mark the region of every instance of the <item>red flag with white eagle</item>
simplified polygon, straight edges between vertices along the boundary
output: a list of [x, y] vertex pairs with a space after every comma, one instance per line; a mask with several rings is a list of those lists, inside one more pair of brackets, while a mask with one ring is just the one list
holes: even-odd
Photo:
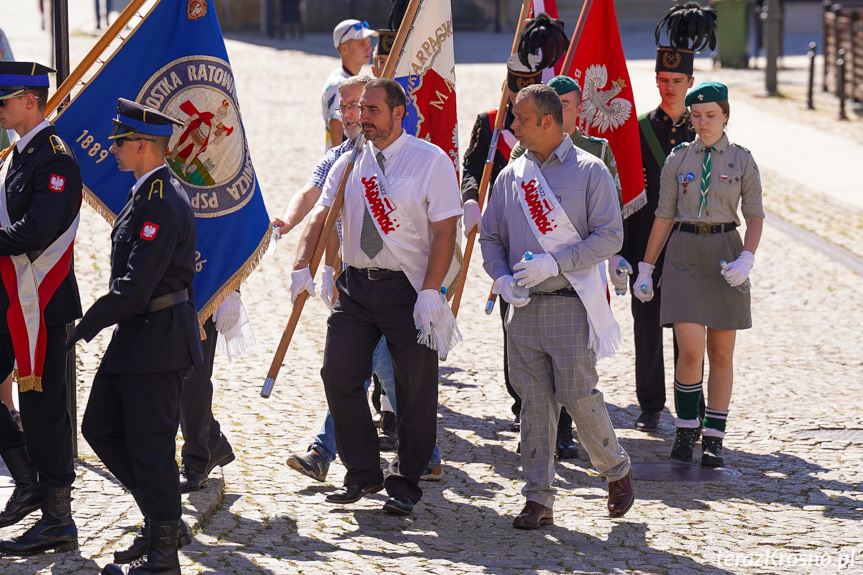
[[449, 0], [437, 0], [433, 2], [423, 2], [419, 7], [395, 70], [393, 78], [403, 86], [408, 97], [408, 105], [403, 127], [408, 133], [432, 143], [443, 149], [451, 159], [457, 174], [459, 164], [455, 85], [456, 81], [451, 6]]
[[583, 33], [576, 48], [572, 66], [567, 75], [576, 79], [582, 88], [583, 111], [578, 124], [582, 134], [607, 139], [618, 162], [619, 177], [622, 190], [622, 214], [624, 218], [630, 215], [646, 204], [646, 197], [641, 162], [632, 160], [641, 158], [639, 134], [633, 93], [621, 43], [613, 0], [594, 0], [585, 21]]

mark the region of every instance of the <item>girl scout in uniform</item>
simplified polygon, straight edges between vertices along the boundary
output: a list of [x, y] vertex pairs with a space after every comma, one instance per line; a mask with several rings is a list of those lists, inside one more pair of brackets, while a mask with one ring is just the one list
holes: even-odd
[[[723, 465], [722, 446], [733, 383], [733, 354], [737, 329], [751, 328], [750, 299], [748, 277], [761, 236], [764, 216], [758, 168], [749, 151], [729, 141], [725, 129], [729, 116], [727, 86], [716, 82], [705, 82], [693, 90], [685, 99], [697, 137], [693, 142], [680, 145], [670, 153], [661, 174], [659, 201], [654, 222], [634, 290], [636, 297], [644, 303], [654, 297], [651, 273], [662, 247], [668, 242], [662, 277], [663, 296], [660, 311], [660, 323], [665, 327], [673, 326], [680, 348], [675, 380], [676, 436], [671, 455], [672, 459], [690, 462], [700, 429], [702, 437], [702, 465], [717, 467]], [[702, 392], [702, 369], [706, 342], [709, 365], [706, 417], [702, 423], [697, 415]], [[739, 224], [738, 205], [747, 225], [744, 240], [735, 229]], [[730, 262], [722, 268], [719, 262]]]

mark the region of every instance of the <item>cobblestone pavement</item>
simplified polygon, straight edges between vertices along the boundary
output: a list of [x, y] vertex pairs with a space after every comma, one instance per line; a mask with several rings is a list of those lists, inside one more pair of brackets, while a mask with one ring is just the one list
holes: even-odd
[[[533, 532], [514, 531], [509, 524], [522, 505], [520, 463], [501, 371], [501, 334], [498, 316], [481, 312], [489, 283], [476, 257], [472, 263], [459, 321], [465, 340], [441, 366], [438, 438], [444, 460], [442, 481], [425, 484], [425, 494], [412, 516], [402, 519], [381, 514], [382, 493], [343, 508], [325, 503], [324, 495], [340, 483], [345, 469], [334, 463], [325, 485], [296, 474], [283, 464], [290, 452], [305, 450], [322, 419], [325, 401], [319, 376], [324, 340], [325, 306], [317, 300], [308, 305], [269, 401], [258, 395], [288, 313], [288, 275], [299, 231], [292, 232], [244, 285], [244, 300], [258, 337], [254, 352], [229, 365], [221, 356], [216, 362], [216, 414], [236, 449], [237, 461], [212, 476], [208, 489], [184, 498], [185, 518], [195, 529], [195, 543], [181, 551], [184, 574], [401, 573], [651, 573], [863, 573], [863, 497], [860, 492], [863, 429], [862, 353], [863, 287], [859, 276], [767, 225], [753, 273], [754, 328], [738, 334], [736, 380], [727, 440], [729, 478], [710, 482], [637, 481], [637, 505], [620, 521], [606, 517], [604, 483], [585, 458], [558, 463], [556, 525]], [[324, 147], [318, 100], [324, 77], [337, 64], [333, 58], [249, 42], [228, 41], [255, 166], [271, 213], [277, 214], [305, 180]], [[80, 439], [74, 511], [81, 538], [81, 552], [0, 560], [3, 575], [96, 573], [115, 548], [129, 542], [141, 519], [129, 498]], [[629, 297], [613, 299], [614, 312], [628, 336], [621, 354], [600, 364], [601, 385], [622, 444], [636, 462], [666, 462], [673, 437], [673, 417], [666, 409], [659, 431], [648, 435], [631, 429], [638, 411], [633, 382]], [[848, 248], [860, 255], [860, 233], [848, 227], [863, 220], [863, 210], [838, 204], [823, 206], [824, 196], [803, 186], [780, 192], [778, 173], [794, 184], [787, 165], [763, 165], [766, 207], [790, 219], [798, 218], [829, 238], [849, 231]], [[108, 273], [108, 226], [86, 207], [78, 236], [76, 267], [85, 306], [104, 290]], [[465, 147], [475, 113], [496, 105], [503, 67], [472, 63], [459, 67], [458, 89], [461, 142]], [[47, 59], [47, 40], [33, 15], [4, 1], [0, 19], [19, 58]], [[82, 413], [95, 368], [108, 340], [107, 331], [79, 350], [78, 401]], [[73, 23], [73, 62], [95, 41]], [[700, 79], [732, 77], [755, 84], [758, 72], [703, 72]], [[799, 101], [776, 112], [789, 122], [806, 121]], [[634, 63], [633, 84], [650, 86], [650, 64]], [[837, 147], [846, 143], [843, 132], [824, 119]], [[35, 521], [35, 517], [0, 532], [6, 538]], [[670, 334], [666, 334], [667, 374], [671, 381]], [[71, 10], [93, 10], [89, 2], [73, 0]], [[755, 97], [741, 90], [740, 98], [750, 102]], [[838, 206], [843, 215], [827, 217]]]

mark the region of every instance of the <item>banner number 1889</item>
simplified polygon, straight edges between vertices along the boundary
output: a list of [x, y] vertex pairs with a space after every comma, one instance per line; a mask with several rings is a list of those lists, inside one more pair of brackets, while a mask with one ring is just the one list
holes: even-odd
[[95, 142], [94, 144], [94, 138], [92, 135], [88, 135], [89, 131], [84, 129], [82, 133], [76, 140], [82, 149], [87, 150], [90, 157], [95, 157], [98, 155], [99, 159], [95, 161], [96, 165], [108, 157], [109, 153], [108, 149], [102, 149], [101, 143]]

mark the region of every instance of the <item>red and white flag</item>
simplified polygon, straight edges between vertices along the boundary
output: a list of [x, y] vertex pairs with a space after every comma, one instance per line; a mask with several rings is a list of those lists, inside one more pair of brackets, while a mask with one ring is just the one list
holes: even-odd
[[420, 5], [414, 20], [412, 29], [405, 42], [402, 55], [397, 64], [393, 78], [403, 86], [408, 97], [407, 113], [402, 126], [408, 133], [437, 145], [450, 156], [457, 175], [459, 170], [458, 135], [455, 86], [456, 82], [451, 4], [449, 0], [438, 0], [434, 2], [425, 2]]
[[583, 111], [578, 124], [582, 134], [608, 139], [617, 162], [622, 192], [622, 214], [624, 218], [641, 208], [647, 201], [640, 161], [633, 161], [641, 158], [639, 134], [634, 98], [620, 37], [613, 0], [594, 0], [587, 16], [582, 35], [577, 46], [571, 69], [566, 73], [577, 80], [582, 89]]

